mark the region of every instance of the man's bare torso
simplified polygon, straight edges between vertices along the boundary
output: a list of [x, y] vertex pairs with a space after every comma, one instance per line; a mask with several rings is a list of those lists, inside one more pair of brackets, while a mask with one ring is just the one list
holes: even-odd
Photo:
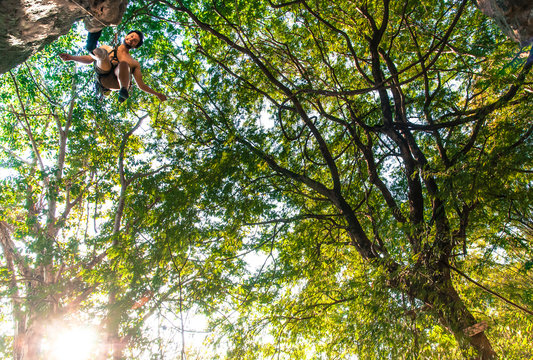
[[115, 49], [107, 45], [102, 45], [101, 48], [103, 48], [107, 51], [109, 55], [109, 59], [112, 64], [116, 65], [116, 61], [112, 55], [115, 55], [119, 62], [124, 62], [128, 63], [132, 73], [140, 66], [139, 62], [132, 58], [125, 46], [121, 45], [116, 48], [117, 54], [114, 54]]

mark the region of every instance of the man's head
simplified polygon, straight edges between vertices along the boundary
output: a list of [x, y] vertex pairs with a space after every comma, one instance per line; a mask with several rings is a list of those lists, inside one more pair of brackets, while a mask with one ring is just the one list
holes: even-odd
[[124, 39], [124, 45], [129, 49], [134, 48], [138, 48], [143, 44], [144, 36], [141, 32], [137, 30], [133, 30], [128, 33]]

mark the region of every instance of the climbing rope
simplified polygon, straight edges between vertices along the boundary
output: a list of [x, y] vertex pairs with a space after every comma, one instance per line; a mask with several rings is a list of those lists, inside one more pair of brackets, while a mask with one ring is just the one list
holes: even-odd
[[114, 37], [113, 38], [112, 47], [115, 48], [116, 48], [118, 44], [118, 40], [119, 28], [120, 27], [116, 26], [115, 29]]
[[110, 26], [110, 24], [107, 24], [100, 20], [96, 15], [92, 13], [87, 9], [80, 4], [75, 0], [69, 0], [76, 5], [94, 19], [105, 27]]

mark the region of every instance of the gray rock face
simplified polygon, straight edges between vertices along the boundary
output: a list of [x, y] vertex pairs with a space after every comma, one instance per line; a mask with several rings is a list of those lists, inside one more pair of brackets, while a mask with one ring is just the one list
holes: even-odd
[[477, 3], [482, 12], [494, 19], [502, 30], [513, 40], [523, 45], [529, 44], [533, 42], [533, 0], [477, 0]]
[[115, 25], [119, 23], [126, 8], [127, 0], [0, 0], [0, 73], [4, 73], [16, 66], [41, 49], [69, 31], [75, 21], [86, 18], [86, 28], [91, 31], [97, 31], [108, 25]]

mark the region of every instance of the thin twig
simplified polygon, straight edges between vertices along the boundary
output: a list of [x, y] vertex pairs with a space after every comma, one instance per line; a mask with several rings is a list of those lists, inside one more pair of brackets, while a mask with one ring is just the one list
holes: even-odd
[[471, 282], [487, 292], [499, 298], [510, 305], [515, 307], [525, 312], [530, 315], [533, 315], [533, 311], [530, 310], [515, 303], [508, 299], [489, 289], [471, 278], [464, 273], [453, 266], [449, 264], [447, 264], [448, 267], [456, 272], [467, 280]]

